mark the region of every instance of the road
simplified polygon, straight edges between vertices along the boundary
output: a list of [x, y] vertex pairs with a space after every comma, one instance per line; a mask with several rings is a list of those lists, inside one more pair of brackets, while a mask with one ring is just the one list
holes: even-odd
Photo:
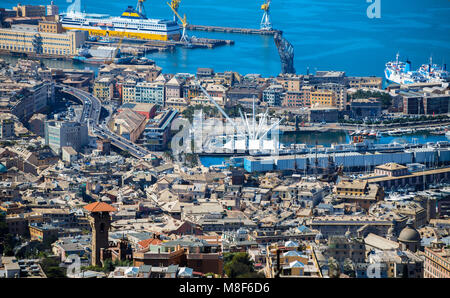
[[134, 143], [111, 131], [109, 129], [105, 124], [99, 124], [99, 119], [102, 105], [100, 100], [88, 92], [72, 87], [64, 85], [57, 85], [57, 87], [61, 87], [63, 91], [76, 97], [83, 103], [83, 110], [79, 120], [81, 122], [87, 122], [90, 132], [97, 137], [104, 139], [110, 139], [112, 144], [117, 147], [128, 152], [135, 157], [140, 159], [149, 154], [152, 154], [161, 158], [161, 152], [153, 152], [135, 144]]

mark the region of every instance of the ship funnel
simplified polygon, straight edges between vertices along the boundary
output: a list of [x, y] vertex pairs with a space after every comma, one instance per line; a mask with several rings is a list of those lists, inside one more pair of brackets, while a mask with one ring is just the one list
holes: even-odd
[[406, 61], [405, 70], [404, 72], [406, 73], [410, 71], [411, 69], [411, 60], [410, 62], [408, 58]]

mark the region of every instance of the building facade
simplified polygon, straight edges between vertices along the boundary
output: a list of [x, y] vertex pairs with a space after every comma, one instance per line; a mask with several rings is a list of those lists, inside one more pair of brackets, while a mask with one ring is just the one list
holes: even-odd
[[45, 144], [58, 154], [61, 153], [61, 148], [67, 146], [73, 147], [76, 151], [80, 150], [82, 146], [86, 145], [88, 141], [88, 131], [87, 127], [85, 123], [71, 122], [59, 121], [51, 120], [45, 122]]
[[60, 56], [75, 55], [78, 53], [78, 48], [83, 44], [87, 37], [85, 32], [81, 31], [69, 31], [65, 33], [57, 33], [39, 32], [38, 26], [28, 25], [15, 25], [11, 28], [0, 28], [0, 50], [22, 53], [29, 53], [49, 55], [56, 55]]

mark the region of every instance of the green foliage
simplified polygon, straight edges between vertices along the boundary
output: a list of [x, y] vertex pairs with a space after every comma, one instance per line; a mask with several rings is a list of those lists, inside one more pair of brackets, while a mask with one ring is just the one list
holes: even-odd
[[185, 153], [185, 164], [191, 167], [195, 167], [198, 166], [198, 156], [197, 154], [189, 153]]
[[92, 271], [108, 273], [115, 270], [116, 267], [129, 267], [133, 265], [133, 264], [132, 260], [125, 260], [119, 261], [117, 260], [113, 262], [111, 259], [107, 259], [103, 262], [103, 266], [91, 266], [93, 265], [87, 266], [83, 266], [81, 267], [81, 271]]
[[230, 253], [224, 254], [223, 258], [224, 262], [224, 270], [226, 275], [230, 278], [253, 278], [264, 277], [254, 271], [253, 261], [251, 261], [248, 254], [244, 252], [239, 252], [237, 253]]
[[328, 260], [328, 264], [329, 270], [328, 274], [330, 278], [339, 278], [341, 272], [340, 271], [340, 266], [338, 262], [332, 257], [331, 256]]
[[59, 260], [58, 260], [54, 258], [48, 257], [41, 260], [41, 266], [43, 270], [48, 278], [62, 278], [66, 277], [64, 268], [59, 267]]

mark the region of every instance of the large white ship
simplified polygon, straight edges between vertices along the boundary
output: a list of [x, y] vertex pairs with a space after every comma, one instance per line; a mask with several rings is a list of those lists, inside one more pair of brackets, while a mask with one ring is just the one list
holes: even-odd
[[139, 0], [137, 10], [129, 5], [120, 17], [113, 17], [102, 15], [88, 14], [77, 11], [69, 10], [66, 14], [62, 14], [60, 19], [63, 28], [68, 30], [72, 29], [88, 31], [90, 35], [111, 36], [123, 36], [132, 38], [136, 38], [152, 40], [179, 40], [181, 31], [179, 24], [175, 20], [157, 19], [149, 19], [142, 11], [142, 1]]
[[432, 63], [432, 59], [430, 58], [430, 64], [424, 64], [416, 71], [411, 71], [411, 62], [407, 60], [406, 62], [399, 61], [399, 55], [397, 52], [396, 59], [397, 60], [386, 63], [385, 76], [387, 80], [399, 84], [429, 83], [436, 83], [447, 82], [450, 78], [449, 72], [446, 69], [446, 65], [442, 66], [437, 65]]
[[427, 79], [428, 82], [438, 82], [436, 83], [442, 82], [446, 82], [450, 79], [450, 75], [448, 71], [446, 69], [446, 63], [442, 66], [436, 65], [438, 64], [433, 64], [432, 59], [430, 56], [430, 60], [429, 64], [424, 64], [419, 68], [418, 72]]
[[397, 60], [386, 63], [385, 76], [387, 80], [399, 84], [411, 84], [415, 83], [426, 82], [426, 79], [420, 73], [415, 71], [411, 71], [411, 62], [409, 61], [403, 62], [399, 60], [399, 55], [397, 52], [396, 59]]

